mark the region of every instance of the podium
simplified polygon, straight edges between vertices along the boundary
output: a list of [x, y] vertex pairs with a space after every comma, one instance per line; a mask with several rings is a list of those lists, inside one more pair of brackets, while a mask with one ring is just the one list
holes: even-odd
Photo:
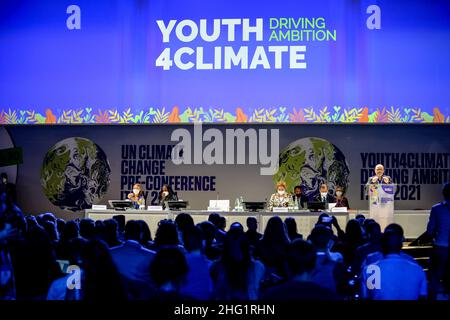
[[369, 209], [370, 217], [380, 224], [382, 232], [386, 226], [394, 222], [394, 197], [396, 189], [396, 184], [369, 184], [367, 187], [368, 196], [369, 200]]

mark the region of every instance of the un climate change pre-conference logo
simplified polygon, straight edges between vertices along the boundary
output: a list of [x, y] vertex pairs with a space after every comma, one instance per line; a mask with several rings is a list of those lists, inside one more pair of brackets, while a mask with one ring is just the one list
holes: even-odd
[[93, 204], [98, 203], [106, 193], [110, 184], [110, 179], [111, 169], [105, 153], [99, 146], [89, 139], [78, 137], [70, 137], [56, 143], [46, 154], [43, 161], [40, 178], [44, 193], [52, 204], [61, 208], [73, 211], [83, 210], [91, 207]]
[[340, 186], [346, 190], [348, 186], [350, 170], [344, 155], [342, 151], [330, 142], [324, 139], [315, 137], [306, 137], [293, 142], [279, 152], [279, 169], [272, 179], [276, 182], [280, 180], [285, 181], [289, 190], [293, 190], [296, 185], [301, 185], [306, 196], [311, 197], [318, 193], [320, 185], [325, 182], [328, 185], [330, 193], [334, 193], [335, 187]]

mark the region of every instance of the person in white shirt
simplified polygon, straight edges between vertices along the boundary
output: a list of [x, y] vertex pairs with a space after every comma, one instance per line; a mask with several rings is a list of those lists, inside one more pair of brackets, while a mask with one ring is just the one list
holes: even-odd
[[362, 297], [366, 299], [379, 300], [415, 300], [427, 298], [427, 281], [425, 273], [422, 268], [416, 263], [410, 261], [400, 255], [403, 242], [403, 237], [399, 233], [392, 230], [387, 230], [382, 237], [382, 242], [383, 258], [375, 262], [364, 267], [362, 275]]

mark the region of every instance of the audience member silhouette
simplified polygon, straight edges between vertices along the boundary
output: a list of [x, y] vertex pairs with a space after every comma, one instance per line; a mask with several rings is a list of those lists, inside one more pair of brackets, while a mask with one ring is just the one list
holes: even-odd
[[275, 276], [283, 278], [287, 276], [286, 259], [286, 251], [290, 242], [285, 225], [279, 216], [274, 216], [269, 219], [263, 236], [258, 242], [255, 249], [255, 254], [256, 258], [260, 259], [266, 267], [266, 271], [269, 275], [274, 274]]
[[314, 245], [317, 251], [316, 266], [312, 274], [311, 281], [323, 287], [328, 289], [334, 293], [345, 294], [345, 269], [342, 256], [336, 252], [330, 252], [333, 243], [332, 239], [333, 233], [329, 227], [319, 225], [313, 229], [309, 238]]
[[[69, 272], [66, 275], [53, 281], [49, 289], [47, 296], [47, 300], [80, 300], [82, 297], [81, 290], [81, 286], [76, 286], [74, 281], [71, 281], [71, 277], [73, 277], [77, 271], [72, 270], [70, 273], [67, 269], [70, 266], [76, 266], [80, 267], [82, 263], [82, 253], [88, 241], [82, 238], [74, 238], [69, 240], [67, 244], [68, 260], [68, 264], [64, 266], [63, 271]], [[69, 289], [68, 282], [72, 285]], [[79, 274], [81, 277], [81, 269]]]
[[184, 295], [189, 296], [197, 300], [207, 300], [210, 298], [212, 290], [212, 283], [209, 274], [209, 269], [211, 265], [211, 261], [208, 260], [204, 254], [203, 241], [203, 233], [200, 227], [194, 226], [184, 233], [184, 246], [187, 252], [186, 255], [186, 259], [189, 269], [186, 279], [186, 283], [182, 287], [181, 293]]
[[[383, 258], [383, 254], [382, 250], [378, 251], [368, 254], [362, 265], [362, 268], [375, 262]], [[404, 241], [405, 241], [403, 228], [399, 225], [394, 223], [392, 223], [385, 228], [384, 232], [392, 232], [396, 234]], [[401, 251], [399, 256], [407, 260], [412, 263], [417, 263], [412, 256], [409, 255]]]
[[81, 221], [79, 223], [79, 228], [80, 236], [88, 240], [94, 239], [96, 235], [95, 230], [95, 223], [92, 219], [84, 218], [86, 219], [81, 219]]
[[125, 216], [123, 215], [114, 215], [112, 218], [117, 221], [118, 227], [118, 237], [119, 241], [123, 241], [124, 240], [125, 224], [126, 223]]
[[295, 219], [291, 217], [287, 217], [284, 222], [286, 226], [289, 238], [292, 241], [296, 239], [302, 239], [303, 237], [303, 235], [298, 233], [297, 230], [297, 225]]
[[258, 299], [259, 290], [259, 286], [265, 271], [264, 265], [251, 257], [249, 244], [244, 234], [242, 225], [238, 223], [233, 223], [225, 238], [223, 252], [221, 258], [212, 264], [210, 271], [214, 289], [212, 298], [219, 300], [254, 300]]
[[287, 260], [290, 272], [290, 279], [284, 283], [269, 289], [267, 289], [263, 296], [262, 300], [270, 300], [274, 301], [287, 300], [336, 300], [337, 296], [333, 292], [328, 289], [318, 285], [312, 281], [313, 273], [315, 269], [317, 256], [316, 250], [312, 244], [301, 239], [297, 239], [290, 243], [287, 250]]
[[125, 242], [121, 245], [111, 249], [111, 256], [117, 267], [118, 271], [121, 275], [128, 291], [132, 291], [133, 298], [142, 298], [143, 294], [146, 294], [140, 289], [151, 285], [150, 265], [155, 256], [155, 252], [145, 248], [140, 244], [141, 236], [141, 225], [138, 221], [130, 220], [126, 223], [125, 230]]
[[262, 234], [257, 231], [258, 226], [256, 217], [248, 217], [246, 221], [247, 226], [247, 230], [245, 234], [245, 236], [246, 236], [250, 246], [255, 247], [258, 241], [262, 238]]
[[215, 242], [216, 228], [210, 221], [204, 221], [200, 223], [199, 222], [198, 226], [201, 230], [203, 234], [204, 242], [204, 246], [205, 256], [211, 261], [217, 260], [220, 256], [222, 252], [222, 244], [218, 244]]
[[215, 240], [217, 244], [222, 244], [224, 241], [226, 234], [226, 232], [220, 228], [222, 224], [220, 215], [216, 213], [211, 213], [208, 218], [208, 222], [209, 220], [216, 228], [215, 236]]
[[430, 294], [432, 299], [436, 299], [438, 294], [450, 294], [450, 289], [448, 285], [448, 281], [450, 274], [449, 250], [450, 250], [449, 242], [450, 234], [450, 181], [444, 185], [442, 190], [444, 201], [433, 206], [431, 210], [427, 228], [427, 234], [433, 238], [433, 247], [430, 259]]
[[345, 232], [345, 235], [342, 240], [337, 243], [332, 250], [340, 252], [343, 256], [346, 267], [352, 267], [354, 259], [357, 248], [364, 243], [363, 237], [363, 233], [361, 225], [359, 221], [355, 219], [351, 219], [347, 224]]
[[163, 219], [158, 224], [158, 228], [156, 232], [153, 250], [156, 251], [160, 250], [162, 248], [169, 246], [178, 246], [182, 250], [184, 249], [180, 243], [180, 240], [177, 226], [175, 222], [169, 219]]
[[191, 300], [191, 298], [182, 294], [181, 291], [182, 286], [186, 283], [186, 279], [189, 269], [185, 256], [179, 247], [173, 246], [164, 246], [158, 251], [150, 267], [150, 273], [156, 286], [156, 290], [151, 299], [158, 300], [169, 300], [167, 301], [176, 300], [176, 301], [183, 300]]
[[68, 260], [68, 255], [69, 255], [67, 247], [68, 242], [72, 239], [80, 237], [79, 236], [79, 227], [77, 222], [73, 220], [67, 222], [64, 227], [64, 230], [60, 237], [56, 250], [56, 254], [58, 258], [59, 259], [64, 260]]
[[226, 228], [227, 222], [226, 218], [223, 216], [220, 217], [220, 222], [218, 228], [223, 231], [226, 232]]
[[111, 248], [116, 247], [122, 244], [122, 243], [119, 239], [118, 224], [116, 220], [112, 219], [108, 219], [104, 221], [103, 238], [103, 239], [110, 249]]
[[381, 242], [383, 254], [383, 258], [363, 268], [362, 295], [365, 299], [382, 300], [416, 300], [427, 297], [427, 283], [426, 276], [423, 270], [419, 265], [404, 258], [400, 255], [403, 243], [403, 237], [396, 229], [390, 229], [383, 233]]
[[47, 221], [43, 221], [42, 226], [46, 232], [50, 239], [54, 248], [56, 248], [56, 247], [58, 243], [59, 237], [55, 223], [49, 220]]
[[154, 244], [152, 238], [151, 232], [149, 227], [147, 223], [143, 220], [137, 220], [141, 227], [141, 238], [140, 243], [144, 248], [151, 249]]
[[184, 213], [179, 213], [175, 219], [175, 223], [176, 223], [179, 235], [180, 243], [183, 244], [184, 240], [184, 236], [186, 232], [187, 232], [195, 226], [193, 219], [190, 214]]
[[33, 226], [27, 230], [23, 241], [17, 244], [15, 250], [11, 252], [11, 256], [15, 275], [15, 282], [17, 299], [24, 299], [39, 300], [46, 299], [47, 293], [51, 283], [62, 275], [60, 268], [57, 262], [53, 245], [50, 238], [44, 229], [40, 226]]
[[65, 226], [66, 222], [65, 220], [58, 218], [56, 221], [56, 225], [59, 237], [61, 237], [61, 236], [64, 231]]
[[112, 301], [129, 299], [128, 297], [119, 272], [111, 256], [110, 251], [105, 243], [99, 240], [90, 240], [85, 246], [81, 256], [82, 260], [81, 268], [82, 272], [81, 283], [82, 299], [90, 301]]
[[381, 234], [382, 236], [380, 225], [373, 220], [365, 225], [365, 231], [367, 243], [364, 244], [358, 247], [355, 254], [355, 258], [353, 264], [352, 271], [355, 275], [359, 275], [361, 271], [362, 264], [366, 259], [368, 255], [377, 252], [381, 252]]
[[93, 239], [102, 240], [104, 241], [103, 237], [104, 235], [104, 228], [105, 230], [104, 220], [96, 220], [94, 224], [94, 234]]

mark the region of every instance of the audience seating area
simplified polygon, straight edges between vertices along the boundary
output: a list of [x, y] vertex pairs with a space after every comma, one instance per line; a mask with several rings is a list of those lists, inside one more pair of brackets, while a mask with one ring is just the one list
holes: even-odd
[[[377, 222], [360, 215], [341, 226], [336, 218], [321, 213], [309, 234], [299, 234], [294, 218], [273, 216], [268, 221], [263, 233], [258, 233], [258, 221], [252, 216], [243, 225], [237, 221], [229, 225], [224, 217], [214, 212], [197, 224], [189, 213], [178, 214], [174, 220], [166, 219], [159, 221], [156, 233], [152, 234], [146, 222], [138, 220], [125, 221], [125, 216], [117, 215], [110, 219], [95, 221], [89, 218], [66, 221], [57, 218], [51, 213], [25, 217], [17, 206], [2, 210], [0, 217], [0, 242], [2, 281], [0, 294], [2, 299], [35, 300], [109, 300], [113, 299], [152, 300], [341, 300], [379, 299], [398, 300], [436, 299], [437, 294], [429, 295], [430, 288], [426, 276], [430, 268], [429, 261], [432, 246], [409, 246], [405, 241], [402, 227], [394, 223], [382, 230]], [[395, 293], [385, 289], [386, 280], [396, 287]], [[440, 298], [448, 294], [448, 283], [444, 283]], [[408, 279], [408, 285], [404, 285], [404, 279]]]

